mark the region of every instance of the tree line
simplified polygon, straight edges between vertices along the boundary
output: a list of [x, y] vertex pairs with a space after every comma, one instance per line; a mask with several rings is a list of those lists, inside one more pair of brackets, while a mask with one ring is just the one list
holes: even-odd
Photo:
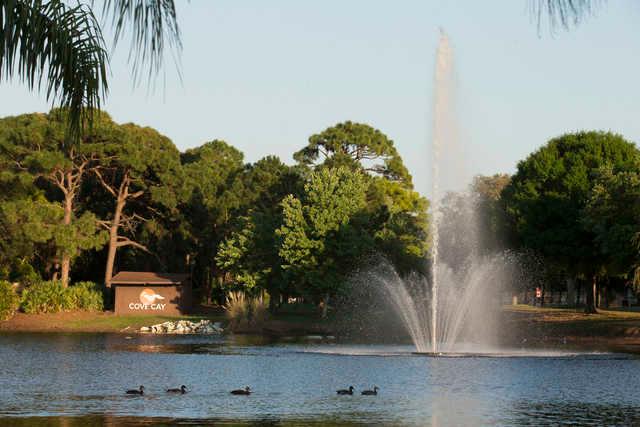
[[[566, 134], [552, 139], [519, 163], [513, 176], [498, 174], [491, 177], [476, 177], [471, 186], [471, 194], [482, 232], [480, 247], [486, 253], [508, 250], [526, 251], [535, 255], [540, 261], [535, 274], [543, 274], [542, 288], [585, 292], [585, 312], [594, 313], [598, 305], [607, 305], [609, 291], [615, 288], [637, 291], [640, 280], [640, 153], [636, 145], [611, 132], [582, 131]], [[445, 235], [439, 251], [461, 250], [459, 245], [447, 238], [447, 224], [455, 225], [461, 198], [459, 194], [450, 194], [444, 200]]]
[[241, 152], [224, 141], [214, 140], [180, 153], [171, 140], [153, 129], [132, 124], [117, 124], [104, 112], [96, 113], [78, 142], [68, 139], [68, 111], [56, 108], [47, 114], [35, 113], [0, 119], [0, 280], [28, 283], [44, 280], [60, 280], [64, 284], [90, 280], [109, 285], [112, 275], [119, 270], [145, 270], [189, 273], [202, 301], [222, 300], [227, 290], [239, 290], [253, 295], [267, 290], [274, 303], [299, 296], [317, 304], [343, 292], [348, 275], [369, 255], [383, 253], [401, 272], [424, 271], [428, 247], [427, 201], [413, 189], [412, 179], [390, 138], [368, 125], [349, 122], [340, 123], [312, 136], [294, 156], [296, 163], [290, 167], [273, 155], [252, 163], [245, 163]]
[[[330, 300], [346, 291], [350, 275], [381, 253], [401, 275], [415, 272], [428, 276], [429, 237], [428, 201], [414, 190], [411, 177], [392, 141], [385, 134], [367, 124], [342, 122], [311, 136], [293, 156], [295, 163], [289, 166], [273, 155], [248, 164], [240, 151], [222, 140], [213, 140], [181, 153], [169, 139], [151, 128], [114, 122], [106, 113], [98, 112], [78, 143], [68, 138], [68, 113], [56, 108], [47, 114], [28, 114], [0, 119], [0, 280], [28, 283], [44, 280], [59, 280], [66, 286], [69, 282], [92, 281], [108, 285], [114, 273], [123, 269], [189, 273], [203, 302], [223, 302], [226, 291], [237, 290], [253, 296], [267, 292], [275, 304], [297, 296], [326, 308]], [[587, 311], [595, 311], [600, 291], [613, 286], [636, 286], [640, 280], [640, 155], [635, 144], [609, 132], [576, 132], [555, 138], [520, 162], [514, 175], [476, 176], [466, 193], [448, 193], [441, 204], [440, 253], [444, 259], [473, 251], [488, 254], [508, 250], [529, 250], [543, 260], [549, 287], [581, 285], [587, 297]], [[481, 233], [478, 247], [468, 245], [474, 232], [463, 210], [473, 208]]]

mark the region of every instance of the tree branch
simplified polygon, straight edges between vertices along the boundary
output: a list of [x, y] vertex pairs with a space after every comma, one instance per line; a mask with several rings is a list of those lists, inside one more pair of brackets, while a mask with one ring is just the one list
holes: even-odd
[[95, 168], [93, 171], [104, 188], [115, 197], [117, 197], [117, 195], [115, 191], [104, 179], [102, 175], [99, 171], [99, 168]]
[[152, 252], [145, 246], [126, 237], [120, 236], [117, 237], [118, 240], [115, 247], [131, 246], [135, 247], [144, 251], [148, 253]]

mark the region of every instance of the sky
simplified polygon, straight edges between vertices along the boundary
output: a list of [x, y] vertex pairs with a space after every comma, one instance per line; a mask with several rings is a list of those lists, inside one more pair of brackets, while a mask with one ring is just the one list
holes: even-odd
[[[551, 34], [546, 27], [539, 31], [528, 8], [528, 0], [463, 1], [397, 0], [325, 0], [321, 1], [277, 0], [195, 0], [177, 2], [183, 45], [179, 79], [174, 61], [169, 58], [155, 82], [133, 86], [126, 43], [116, 48], [111, 59], [110, 92], [103, 106], [117, 122], [130, 122], [153, 127], [172, 139], [181, 151], [220, 138], [240, 149], [249, 163], [274, 153], [287, 163], [293, 163], [292, 154], [303, 147], [311, 135], [344, 120], [364, 122], [382, 131], [393, 140], [414, 178], [415, 187], [423, 194], [430, 194], [430, 154], [434, 63], [440, 28], [444, 28], [452, 43], [455, 67], [458, 132], [468, 168], [461, 182], [476, 174], [514, 173], [517, 163], [554, 136], [578, 130], [610, 130], [638, 143], [640, 136], [640, 3], [633, 0], [608, 1], [576, 28]], [[0, 117], [51, 109], [43, 94], [29, 91], [18, 81], [0, 83]]]

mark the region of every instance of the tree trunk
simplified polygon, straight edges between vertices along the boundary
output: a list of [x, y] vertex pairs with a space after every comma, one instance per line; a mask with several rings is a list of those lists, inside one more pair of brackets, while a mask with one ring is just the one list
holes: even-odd
[[576, 293], [575, 278], [571, 277], [570, 277], [566, 279], [567, 291], [566, 304], [570, 307], [577, 305], [576, 300]]
[[583, 285], [581, 281], [578, 281], [577, 287], [576, 297], [576, 307], [577, 307], [581, 304], [582, 296], [582, 291]]
[[596, 304], [595, 306], [597, 295], [597, 279], [596, 275], [593, 275], [592, 280], [592, 284], [590, 288], [591, 289], [587, 289], [586, 296], [586, 301], [584, 313], [588, 314], [593, 314], [597, 313]]
[[326, 294], [323, 301], [322, 313], [321, 316], [323, 319], [326, 318], [329, 304], [330, 297], [329, 294]]
[[125, 198], [119, 193], [113, 218], [109, 230], [109, 242], [105, 273], [105, 284], [109, 289], [111, 286], [111, 280], [113, 276], [113, 271], [118, 243], [118, 232], [121, 218], [125, 203]]
[[[69, 281], [71, 258], [70, 254], [65, 252], [62, 254], [61, 269], [61, 280], [63, 287], [67, 288]], [[65, 226], [69, 226], [71, 223], [73, 207], [73, 194], [68, 193], [65, 195], [64, 206], [64, 215], [63, 222]]]

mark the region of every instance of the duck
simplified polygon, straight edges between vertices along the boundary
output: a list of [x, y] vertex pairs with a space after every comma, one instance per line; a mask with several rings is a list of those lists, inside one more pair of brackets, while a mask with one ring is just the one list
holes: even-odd
[[369, 390], [364, 390], [360, 393], [363, 395], [377, 395], [378, 393], [379, 387], [375, 386], [374, 385], [373, 389]]
[[340, 395], [353, 395], [354, 387], [350, 385], [348, 389], [341, 389], [336, 391], [337, 394]]
[[126, 390], [126, 394], [131, 395], [143, 395], [144, 393], [144, 386], [140, 385], [139, 389], [134, 389]]
[[232, 390], [230, 393], [234, 395], [250, 395], [252, 392], [249, 386], [247, 386], [243, 389], [240, 389]]
[[187, 392], [186, 387], [185, 385], [181, 385], [180, 388], [171, 388], [166, 390], [167, 393], [182, 394], [188, 393]]

